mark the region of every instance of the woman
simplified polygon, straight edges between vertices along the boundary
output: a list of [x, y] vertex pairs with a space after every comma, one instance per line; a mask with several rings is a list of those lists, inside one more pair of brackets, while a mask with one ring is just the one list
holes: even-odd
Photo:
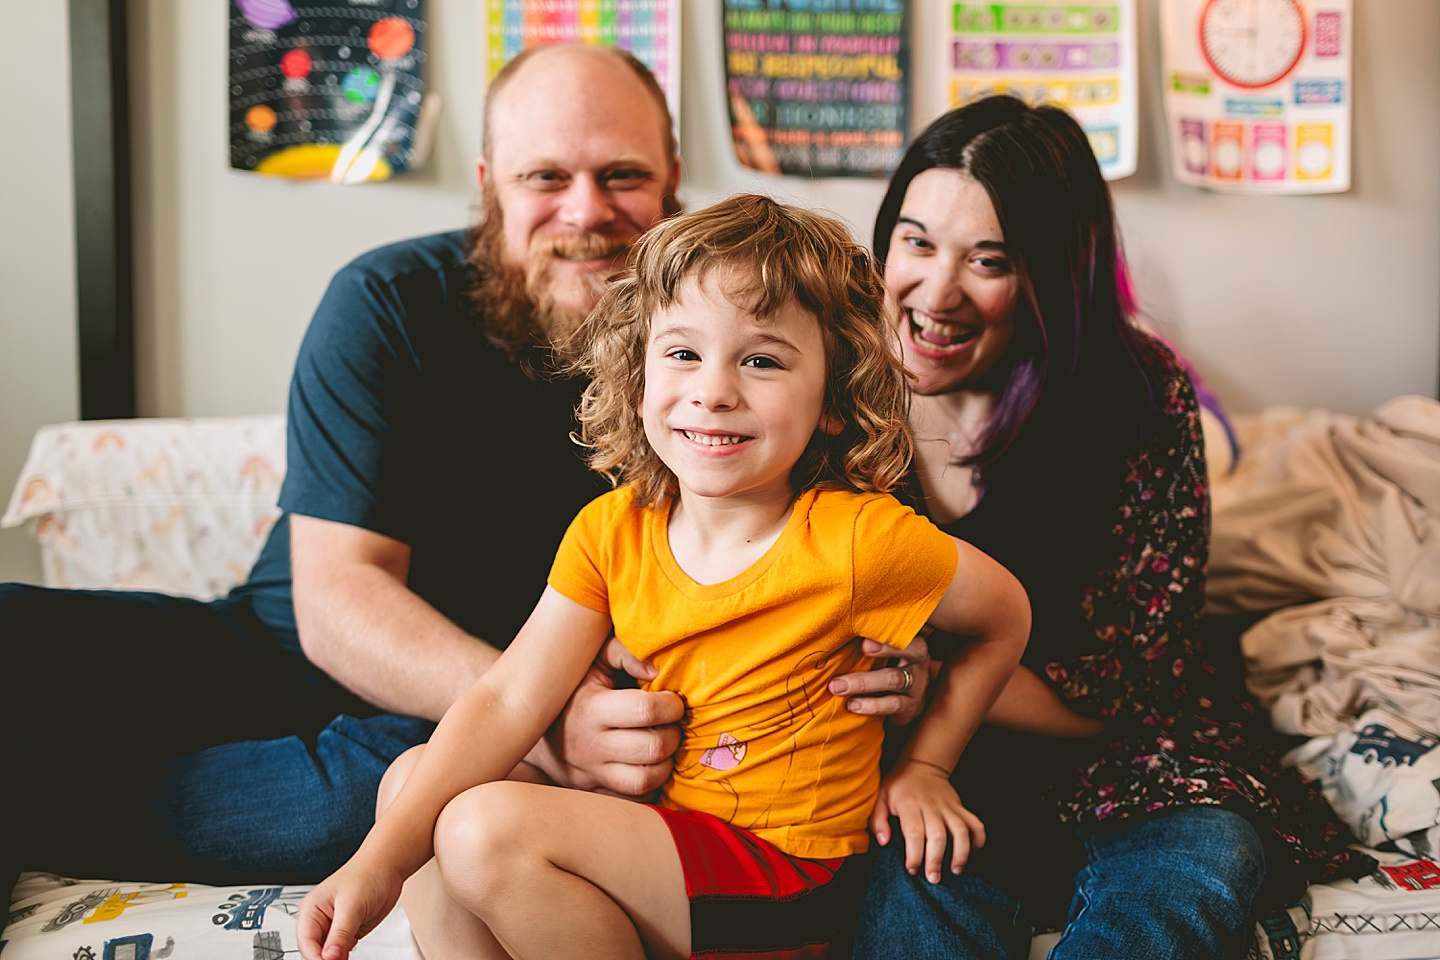
[[860, 921], [856, 958], [1024, 958], [1034, 928], [1065, 927], [1050, 957], [1241, 957], [1261, 886], [1292, 894], [1300, 880], [1365, 872], [1365, 859], [1348, 853], [1320, 798], [1278, 771], [1274, 756], [1247, 734], [1256, 713], [1238, 693], [1238, 666], [1221, 674], [1207, 661], [1198, 632], [1207, 554], [1209, 503], [1200, 421], [1192, 385], [1174, 355], [1132, 323], [1111, 200], [1083, 131], [1065, 111], [997, 95], [951, 111], [926, 128], [903, 157], [876, 218], [875, 250], [900, 309], [895, 321], [904, 362], [915, 378], [912, 423], [920, 440], [911, 494], [942, 528], [979, 546], [1011, 569], [1029, 590], [1035, 619], [1024, 661], [955, 772], [960, 797], [986, 824], [987, 841], [960, 873], [933, 885], [912, 872], [898, 837], [880, 850]]

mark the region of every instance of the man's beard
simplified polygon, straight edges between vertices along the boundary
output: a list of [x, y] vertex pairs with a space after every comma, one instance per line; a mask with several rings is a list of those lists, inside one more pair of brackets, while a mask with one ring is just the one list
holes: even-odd
[[591, 308], [574, 306], [573, 302], [596, 303], [610, 274], [602, 272], [574, 274], [565, 279], [580, 289], [568, 304], [558, 301], [549, 268], [556, 257], [582, 261], [623, 253], [624, 244], [615, 237], [589, 232], [542, 237], [532, 242], [525, 265], [517, 265], [506, 256], [502, 214], [492, 190], [484, 190], [481, 223], [470, 232], [466, 259], [475, 272], [476, 282], [468, 294], [473, 311], [490, 341], [530, 369], [548, 367], [547, 361], [564, 360], [563, 352]]

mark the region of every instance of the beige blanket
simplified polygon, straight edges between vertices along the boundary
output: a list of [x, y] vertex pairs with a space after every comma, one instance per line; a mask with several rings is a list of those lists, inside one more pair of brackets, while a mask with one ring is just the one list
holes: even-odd
[[1348, 730], [1360, 714], [1377, 706], [1433, 735], [1440, 731], [1440, 402], [1410, 395], [1390, 401], [1365, 418], [1281, 409], [1237, 418], [1242, 454], [1234, 472], [1214, 485], [1214, 521], [1207, 609], [1219, 613], [1284, 609], [1263, 619], [1242, 638], [1250, 689], [1269, 710], [1277, 731], [1312, 736]]

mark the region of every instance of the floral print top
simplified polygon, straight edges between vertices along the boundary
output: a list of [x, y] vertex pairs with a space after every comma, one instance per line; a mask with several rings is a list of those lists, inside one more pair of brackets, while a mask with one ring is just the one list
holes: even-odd
[[[1006, 563], [1029, 591], [1036, 618], [1024, 664], [1047, 681], [1076, 713], [1104, 721], [1106, 732], [1065, 757], [1080, 764], [1046, 773], [1050, 800], [1061, 819], [1078, 824], [1116, 822], [1188, 805], [1222, 805], [1272, 830], [1291, 863], [1271, 865], [1271, 872], [1299, 883], [1362, 875], [1374, 868], [1370, 857], [1345, 848], [1351, 839], [1316, 788], [1279, 765], [1275, 737], [1243, 687], [1238, 656], [1224, 671], [1207, 651], [1201, 621], [1209, 535], [1209, 496], [1199, 409], [1191, 382], [1174, 354], [1155, 342], [1149, 359], [1163, 387], [1152, 416], [1125, 458], [1123, 476], [1094, 459], [1106, 449], [1121, 450], [1111, 430], [1109, 447], [1087, 436], [1084, 423], [1064, 432], [1075, 440], [1039, 456], [1065, 458], [1042, 469], [1032, 450], [1029, 468], [990, 482], [978, 508], [945, 528]], [[1094, 477], [1087, 491], [1073, 489], [1087, 473]]]

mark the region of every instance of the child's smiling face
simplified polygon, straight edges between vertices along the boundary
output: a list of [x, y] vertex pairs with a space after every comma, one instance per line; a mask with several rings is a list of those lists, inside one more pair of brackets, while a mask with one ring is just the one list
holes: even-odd
[[723, 268], [707, 272], [702, 283], [688, 277], [677, 292], [676, 303], [657, 311], [651, 320], [645, 366], [645, 387], [639, 410], [649, 444], [678, 479], [683, 496], [727, 497], [788, 502], [794, 496], [789, 476], [817, 428], [838, 432], [839, 425], [827, 417], [822, 425], [827, 365], [822, 333], [815, 315], [792, 300], [769, 317], [759, 318], [730, 301], [728, 273]]

